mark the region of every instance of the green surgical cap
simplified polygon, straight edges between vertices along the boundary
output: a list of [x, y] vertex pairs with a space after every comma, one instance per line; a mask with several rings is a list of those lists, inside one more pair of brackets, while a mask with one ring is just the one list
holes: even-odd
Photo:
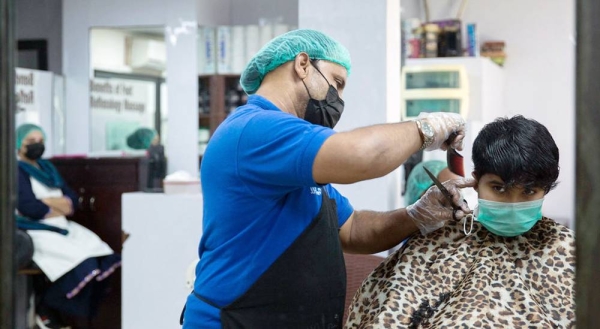
[[42, 134], [45, 141], [46, 137], [45, 134], [42, 128], [34, 124], [21, 124], [16, 130], [16, 147], [18, 151], [21, 148], [23, 140], [25, 139], [28, 134], [34, 131], [40, 131]]
[[259, 88], [266, 74], [272, 71], [283, 64], [294, 59], [300, 52], [306, 52], [311, 59], [326, 60], [340, 65], [347, 69], [348, 75], [350, 74], [351, 64], [350, 56], [348, 50], [338, 42], [321, 32], [307, 29], [300, 29], [288, 32], [273, 39], [262, 48], [250, 61], [243, 72], [240, 79], [240, 83], [242, 87], [247, 94], [254, 94]]
[[130, 148], [140, 150], [144, 150], [149, 148], [153, 139], [158, 134], [155, 130], [147, 128], [138, 128], [135, 132], [128, 136], [127, 140], [127, 144]]
[[440, 172], [448, 166], [445, 161], [431, 160], [429, 161], [421, 162], [414, 167], [410, 173], [407, 181], [405, 197], [406, 205], [410, 205], [416, 202], [427, 190], [430, 187], [434, 184], [423, 168], [426, 167], [431, 173], [437, 177]]

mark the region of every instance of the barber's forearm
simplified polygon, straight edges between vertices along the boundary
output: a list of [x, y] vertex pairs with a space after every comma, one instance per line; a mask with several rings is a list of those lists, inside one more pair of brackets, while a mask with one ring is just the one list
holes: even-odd
[[379, 177], [386, 175], [401, 165], [414, 153], [418, 151], [422, 143], [417, 126], [414, 122], [403, 122], [401, 123], [376, 125], [357, 129], [347, 132], [338, 133], [328, 138], [319, 151], [313, 165], [313, 174], [315, 181], [323, 183], [337, 183], [346, 184]]
[[359, 211], [355, 212], [349, 226], [344, 225], [340, 231], [340, 237], [344, 251], [348, 253], [369, 254], [375, 253], [387, 250], [397, 245], [409, 236], [419, 230], [414, 223], [408, 216], [407, 211], [403, 208], [396, 210], [387, 212]]

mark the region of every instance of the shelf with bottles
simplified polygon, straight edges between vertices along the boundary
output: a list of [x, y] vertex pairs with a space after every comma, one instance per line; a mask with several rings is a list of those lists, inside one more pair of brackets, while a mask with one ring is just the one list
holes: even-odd
[[247, 103], [247, 96], [239, 84], [240, 75], [199, 75], [199, 85], [198, 95], [199, 127], [204, 127], [209, 129], [211, 135], [226, 117], [238, 107]]

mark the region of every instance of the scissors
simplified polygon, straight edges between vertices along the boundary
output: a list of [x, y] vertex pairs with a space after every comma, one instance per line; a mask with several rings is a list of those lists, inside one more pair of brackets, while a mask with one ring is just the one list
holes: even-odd
[[423, 168], [434, 183], [440, 190], [445, 197], [451, 204], [453, 208], [453, 216], [454, 220], [458, 221], [459, 220], [456, 216], [456, 214], [458, 210], [462, 210], [462, 208], [455, 204], [453, 200], [453, 196], [452, 195], [435, 176], [425, 167], [423, 167]]

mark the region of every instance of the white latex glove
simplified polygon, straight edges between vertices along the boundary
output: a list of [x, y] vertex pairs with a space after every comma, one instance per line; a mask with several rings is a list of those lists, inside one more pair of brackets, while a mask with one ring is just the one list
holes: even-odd
[[462, 219], [466, 214], [472, 213], [467, 204], [463, 200], [460, 190], [462, 188], [471, 187], [475, 186], [475, 180], [471, 178], [467, 179], [462, 179], [450, 180], [443, 183], [444, 187], [453, 195], [453, 204], [460, 205], [461, 209], [456, 212], [456, 218], [454, 218], [454, 211], [451, 203], [446, 198], [439, 188], [435, 185], [429, 188], [423, 196], [416, 202], [406, 208], [408, 215], [415, 223], [423, 235], [430, 233], [444, 226], [447, 221]]
[[[435, 132], [434, 138], [434, 142], [425, 150], [429, 151], [439, 149], [446, 151], [449, 146], [459, 151], [463, 149], [463, 142], [465, 135], [465, 120], [459, 114], [453, 113], [435, 112], [433, 113], [421, 112], [417, 119], [419, 120], [426, 121], [431, 125]], [[457, 133], [457, 137], [453, 140], [450, 146], [446, 142], [452, 133]]]

